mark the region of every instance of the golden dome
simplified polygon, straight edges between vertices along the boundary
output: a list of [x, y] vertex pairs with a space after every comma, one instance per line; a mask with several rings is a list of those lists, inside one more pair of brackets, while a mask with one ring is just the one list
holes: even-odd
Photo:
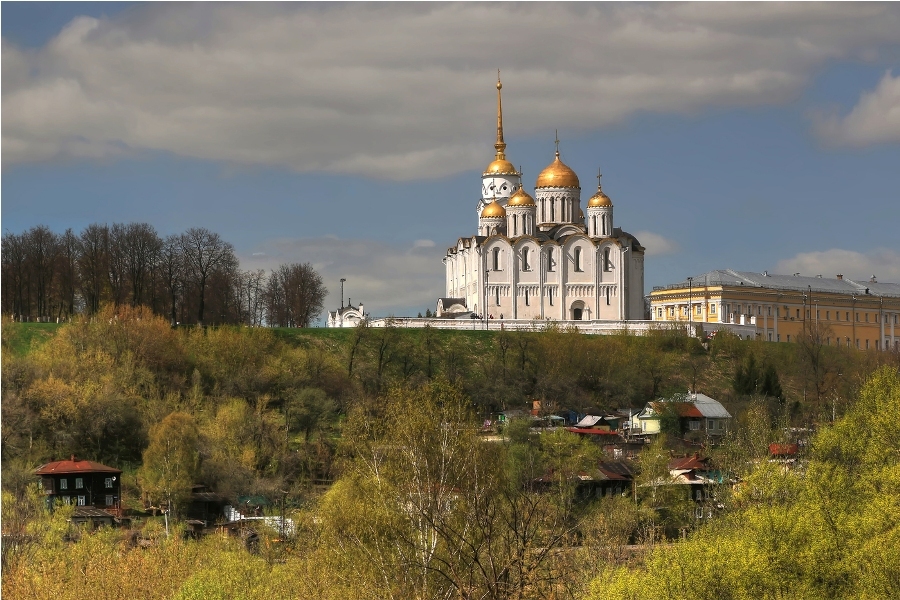
[[504, 158], [498, 158], [490, 163], [483, 173], [484, 176], [497, 175], [520, 175], [513, 164]]
[[587, 204], [588, 208], [605, 207], [612, 207], [613, 205], [609, 197], [598, 187], [597, 193], [590, 198]]
[[521, 187], [512, 195], [511, 195], [506, 206], [536, 206], [534, 199], [525, 191], [523, 187]]
[[495, 199], [482, 210], [480, 217], [483, 218], [506, 218], [506, 212], [503, 206], [498, 203]]
[[562, 162], [559, 157], [559, 152], [557, 151], [555, 160], [539, 174], [535, 187], [538, 188], [552, 187], [567, 188], [580, 188], [580, 184], [577, 176], [574, 171]]

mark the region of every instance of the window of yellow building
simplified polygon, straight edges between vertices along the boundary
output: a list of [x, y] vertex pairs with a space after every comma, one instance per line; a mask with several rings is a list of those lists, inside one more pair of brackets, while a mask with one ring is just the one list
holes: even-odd
[[717, 305], [714, 304], [710, 305], [710, 314], [716, 314], [716, 306]]

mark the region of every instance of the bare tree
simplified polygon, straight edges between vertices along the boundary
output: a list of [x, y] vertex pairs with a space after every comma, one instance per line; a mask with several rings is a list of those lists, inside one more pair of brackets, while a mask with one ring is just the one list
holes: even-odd
[[98, 311], [108, 280], [108, 270], [107, 272], [109, 231], [107, 225], [91, 224], [79, 235], [79, 272], [82, 291], [88, 313], [93, 314]]
[[59, 316], [66, 319], [70, 318], [76, 313], [76, 294], [79, 284], [78, 268], [79, 252], [79, 245], [78, 238], [70, 227], [60, 238], [60, 250], [58, 260], [59, 282], [58, 286], [59, 304]]
[[217, 269], [229, 263], [237, 264], [232, 245], [222, 240], [219, 235], [204, 228], [192, 228], [180, 236], [180, 242], [185, 261], [186, 271], [189, 281], [196, 288], [198, 304], [198, 324], [203, 325], [206, 300], [207, 286], [210, 278]]
[[323, 309], [325, 296], [327, 292], [321, 277], [309, 263], [282, 265], [271, 274], [267, 288], [267, 319], [270, 325], [286, 327], [308, 327]]
[[2, 239], [2, 250], [0, 254], [2, 261], [3, 312], [12, 314], [16, 320], [23, 320], [30, 310], [30, 294], [28, 288], [29, 275], [26, 263], [27, 254], [24, 241], [24, 235], [5, 234]]
[[144, 304], [146, 300], [145, 295], [150, 286], [150, 277], [158, 261], [162, 243], [155, 229], [147, 223], [131, 223], [124, 227], [122, 242], [127, 276], [131, 287], [131, 306], [138, 306]]
[[178, 321], [177, 317], [178, 299], [183, 290], [184, 274], [184, 260], [180, 236], [170, 235], [162, 242], [157, 270], [161, 284], [165, 292], [171, 325], [175, 326]]
[[42, 318], [49, 317], [52, 311], [51, 304], [53, 279], [55, 274], [56, 261], [59, 250], [58, 236], [51, 231], [47, 226], [42, 225], [31, 228], [25, 235], [25, 241], [28, 269], [33, 274], [35, 287], [37, 317]]

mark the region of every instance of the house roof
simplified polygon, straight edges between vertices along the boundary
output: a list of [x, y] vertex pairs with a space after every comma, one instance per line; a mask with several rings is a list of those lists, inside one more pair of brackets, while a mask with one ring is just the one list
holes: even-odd
[[799, 445], [795, 443], [789, 444], [773, 443], [769, 445], [769, 454], [772, 456], [797, 456], [799, 449]]
[[712, 271], [693, 277], [691, 282], [685, 281], [666, 286], [669, 289], [710, 286], [742, 286], [802, 292], [809, 291], [852, 295], [856, 294], [891, 297], [900, 297], [900, 283], [880, 283], [873, 281], [856, 281], [845, 279], [785, 275], [738, 271], [727, 269]]
[[566, 430], [573, 433], [582, 434], [597, 435], [618, 436], [620, 432], [609, 430], [595, 429], [591, 428], [581, 427], [567, 427]]
[[674, 459], [668, 462], [668, 467], [670, 471], [679, 470], [677, 471], [702, 470], [708, 470], [708, 458], [701, 458], [695, 454], [687, 457]]
[[55, 461], [47, 463], [34, 471], [34, 475], [51, 475], [72, 474], [97, 472], [112, 473], [122, 473], [122, 471], [102, 464], [97, 462], [86, 460], [79, 460], [73, 456], [68, 460]]
[[621, 462], [602, 462], [598, 467], [599, 470], [606, 479], [613, 480], [631, 481], [633, 479], [633, 475], [629, 465]]
[[[684, 399], [664, 399], [654, 402], [648, 403], [656, 413], [668, 407], [672, 407], [680, 417], [704, 418], [731, 418], [731, 416], [721, 403], [712, 398], [701, 393], [691, 393], [684, 397]], [[639, 418], [654, 418], [654, 416], [641, 415]]]

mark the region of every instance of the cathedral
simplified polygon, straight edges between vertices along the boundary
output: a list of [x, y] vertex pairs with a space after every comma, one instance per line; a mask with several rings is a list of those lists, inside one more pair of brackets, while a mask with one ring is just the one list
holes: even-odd
[[503, 132], [501, 93], [502, 85], [497, 79], [497, 136], [494, 159], [483, 172], [481, 196], [477, 203], [477, 233], [459, 238], [455, 246], [449, 248], [443, 260], [446, 270], [446, 297], [438, 300], [437, 315], [443, 317], [477, 314], [486, 318], [529, 320], [640, 320], [645, 318], [643, 297], [644, 249], [634, 236], [615, 226], [612, 201], [603, 191], [598, 179], [597, 191], [587, 200], [586, 211], [581, 208], [581, 188], [578, 175], [560, 159], [558, 140], [555, 158], [537, 177], [532, 196], [522, 185], [521, 174], [507, 158]]

